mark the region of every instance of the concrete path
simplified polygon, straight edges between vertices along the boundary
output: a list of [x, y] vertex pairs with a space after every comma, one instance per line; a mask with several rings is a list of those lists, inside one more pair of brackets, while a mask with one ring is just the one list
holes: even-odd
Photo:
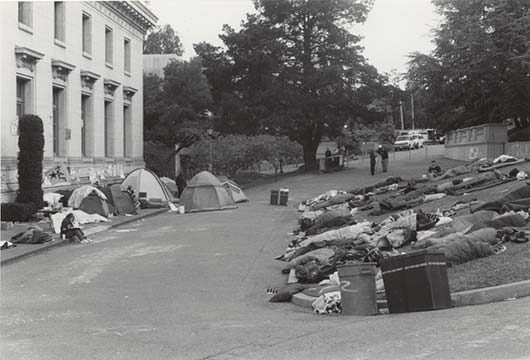
[[[348, 188], [373, 179], [360, 165], [343, 172], [338, 177], [331, 174], [287, 177], [275, 184], [250, 189], [246, 192], [251, 202], [233, 210], [181, 215], [164, 214], [101, 234], [89, 245], [63, 247], [2, 267], [2, 309], [0, 317], [2, 332], [0, 359], [42, 359], [301, 359], [522, 359], [530, 353], [530, 299], [431, 312], [369, 317], [319, 316], [289, 303], [269, 303], [266, 288], [284, 285], [286, 278], [280, 273], [284, 264], [272, 259], [283, 251], [298, 216], [295, 206], [322, 188]], [[269, 190], [281, 187], [291, 188], [291, 200], [288, 207], [268, 206]], [[426, 164], [403, 164], [396, 165], [396, 176]], [[374, 178], [382, 178], [388, 174], [378, 174]]]

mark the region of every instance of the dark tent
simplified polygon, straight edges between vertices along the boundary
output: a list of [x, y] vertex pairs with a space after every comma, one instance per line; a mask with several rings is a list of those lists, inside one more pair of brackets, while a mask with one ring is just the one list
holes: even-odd
[[108, 204], [106, 200], [99, 197], [95, 191], [92, 191], [89, 195], [84, 198], [81, 202], [79, 209], [89, 214], [98, 214], [105, 217], [109, 217], [110, 212]]
[[134, 203], [130, 195], [126, 191], [122, 191], [120, 184], [115, 184], [110, 186], [110, 191], [114, 208], [115, 215], [120, 215], [131, 214], [136, 215], [137, 213]]

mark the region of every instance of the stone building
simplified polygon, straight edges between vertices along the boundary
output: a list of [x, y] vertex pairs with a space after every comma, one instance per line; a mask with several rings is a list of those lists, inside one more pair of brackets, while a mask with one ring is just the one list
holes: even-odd
[[2, 202], [14, 199], [17, 187], [16, 166], [18, 147], [18, 117], [24, 114], [36, 114], [43, 120], [45, 136], [44, 170], [63, 164], [77, 181], [88, 178], [89, 173], [111, 176], [143, 166], [143, 41], [145, 33], [158, 19], [142, 2], [134, 1], [93, 2], [47, 1], [43, 2], [0, 2], [0, 95], [2, 196]]

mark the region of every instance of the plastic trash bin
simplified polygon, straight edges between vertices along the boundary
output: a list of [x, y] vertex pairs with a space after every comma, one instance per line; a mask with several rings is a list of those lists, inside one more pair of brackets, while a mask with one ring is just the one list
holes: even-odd
[[377, 305], [375, 276], [377, 272], [376, 263], [360, 263], [358, 264], [352, 264], [338, 265], [337, 268], [341, 285], [341, 302], [343, 315], [373, 315], [378, 313]]
[[289, 191], [287, 190], [280, 190], [279, 195], [279, 205], [286, 206], [287, 206], [287, 204], [289, 196]]
[[279, 203], [279, 190], [271, 190], [270, 199], [270, 205], [278, 205]]
[[410, 312], [451, 308], [451, 301], [447, 273], [445, 257], [443, 252], [422, 250], [381, 260], [380, 265], [383, 277], [387, 302], [390, 313]]

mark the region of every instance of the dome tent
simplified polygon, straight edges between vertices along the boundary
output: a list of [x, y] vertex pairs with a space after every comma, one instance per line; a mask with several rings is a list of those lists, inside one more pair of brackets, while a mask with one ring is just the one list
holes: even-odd
[[68, 201], [68, 205], [74, 209], [79, 209], [83, 211], [88, 214], [98, 214], [105, 217], [109, 217], [110, 213], [109, 207], [108, 200], [104, 193], [100, 190], [92, 186], [88, 185], [84, 185], [74, 190], [71, 195]]
[[163, 181], [161, 181], [155, 173], [148, 169], [143, 168], [139, 168], [130, 172], [121, 184], [121, 189], [126, 191], [129, 186], [134, 190], [134, 193], [138, 200], [143, 199], [149, 202], [160, 202], [166, 204], [175, 201], [173, 196]]
[[221, 182], [212, 174], [206, 171], [202, 171], [194, 176], [188, 183], [182, 194], [180, 200], [180, 204], [184, 206], [186, 212], [194, 212], [237, 208], [233, 199]]
[[227, 190], [232, 197], [235, 203], [246, 202], [248, 201], [248, 199], [243, 191], [239, 185], [233, 181], [228, 179], [224, 181], [223, 180], [222, 184]]

